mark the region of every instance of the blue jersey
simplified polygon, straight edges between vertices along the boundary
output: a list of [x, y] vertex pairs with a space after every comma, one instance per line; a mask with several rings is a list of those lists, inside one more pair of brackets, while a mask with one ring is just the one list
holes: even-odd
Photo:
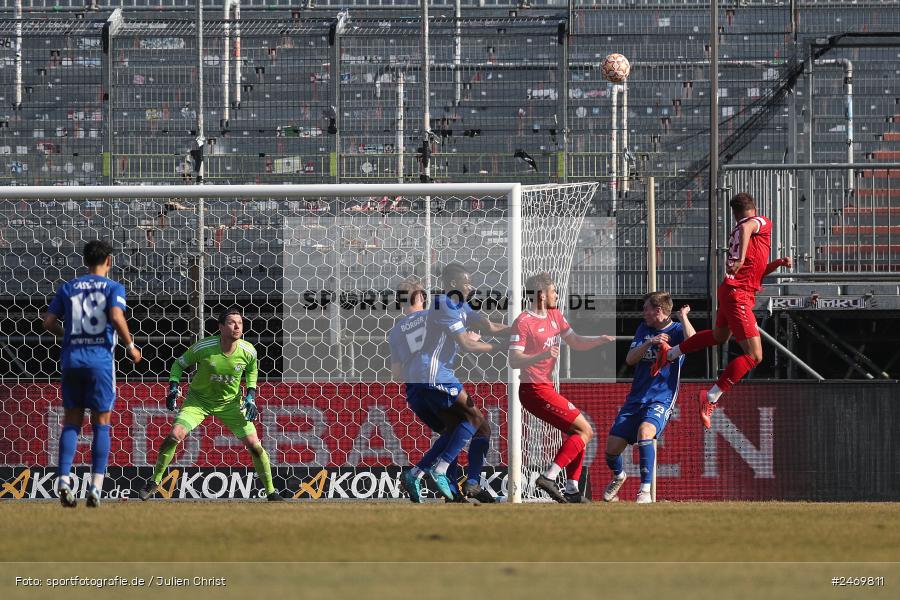
[[[657, 377], [651, 377], [650, 368], [657, 358], [658, 346], [651, 346], [635, 367], [632, 386], [625, 403], [633, 403], [643, 404], [656, 403], [670, 404], [676, 399], [680, 378], [680, 370], [685, 357], [683, 355], [663, 369]], [[636, 332], [630, 347], [632, 349], [641, 345], [647, 340], [661, 333], [669, 334], [668, 344], [673, 347], [681, 343], [685, 339], [683, 325], [677, 322], [673, 322], [663, 329], [654, 329], [641, 322]]]
[[113, 359], [113, 352], [117, 336], [109, 318], [111, 309], [115, 306], [126, 310], [126, 293], [123, 285], [108, 278], [89, 274], [77, 278], [62, 285], [51, 302], [48, 311], [56, 316], [63, 322], [65, 334], [63, 341], [61, 355], [62, 369], [77, 368], [105, 368], [111, 370]]
[[485, 318], [464, 301], [456, 302], [443, 293], [434, 298], [432, 308], [427, 314], [424, 340], [418, 357], [411, 361], [412, 366], [410, 370], [414, 382], [423, 383], [443, 389], [440, 385], [451, 383], [457, 386], [454, 370], [458, 347], [455, 337], [460, 333], [467, 331], [467, 325], [476, 322], [480, 322]]
[[412, 369], [414, 360], [422, 349], [425, 339], [427, 310], [422, 310], [403, 316], [388, 333], [388, 340], [390, 348], [391, 363], [398, 363], [402, 364], [404, 383], [414, 383]]

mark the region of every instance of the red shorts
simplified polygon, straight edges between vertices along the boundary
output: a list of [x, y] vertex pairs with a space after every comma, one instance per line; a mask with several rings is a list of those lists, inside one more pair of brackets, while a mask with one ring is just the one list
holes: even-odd
[[755, 294], [750, 291], [724, 284], [718, 287], [718, 307], [715, 324], [717, 328], [726, 327], [730, 330], [735, 340], [740, 342], [750, 338], [760, 336], [753, 310], [755, 303]]
[[533, 383], [521, 382], [519, 390], [519, 396], [521, 404], [528, 412], [545, 422], [564, 432], [568, 432], [571, 425], [581, 413], [574, 405], [556, 391], [553, 385], [549, 383]]

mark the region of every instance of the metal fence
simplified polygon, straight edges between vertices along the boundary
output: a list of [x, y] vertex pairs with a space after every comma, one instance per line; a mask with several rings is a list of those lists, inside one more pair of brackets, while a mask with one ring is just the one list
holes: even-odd
[[[678, 176], [706, 149], [700, 131], [708, 119], [705, 40], [698, 32], [703, 10], [683, 7], [676, 18], [662, 18], [649, 8], [623, 9], [611, 22], [608, 12], [574, 5], [572, 11], [473, 16], [438, 10], [430, 20], [428, 114], [426, 120], [421, 23], [417, 16], [372, 17], [364, 10], [341, 20], [336, 10], [305, 10], [276, 16], [248, 11], [240, 21], [218, 9], [204, 13], [202, 43], [196, 19], [187, 11], [165, 13], [166, 19], [133, 7], [108, 20], [109, 12], [60, 13], [54, 16], [29, 14], [0, 21], [0, 81], [9, 98], [23, 94], [0, 137], [17, 157], [5, 175], [10, 183], [172, 183], [193, 175], [189, 155], [197, 135], [204, 134], [206, 179], [223, 182], [284, 181], [305, 182], [418, 180], [426, 157], [437, 181], [518, 180], [528, 182], [613, 178], [611, 133], [616, 130], [624, 148], [657, 157], [644, 165], [658, 176]], [[783, 39], [790, 26], [785, 8], [753, 9], [765, 27], [752, 25], [744, 12], [723, 22], [724, 50], [750, 60], [760, 52], [781, 62], [749, 66], [722, 61], [735, 88], [722, 105], [736, 117], [723, 125], [735, 128], [745, 107], [743, 87], [752, 83], [759, 95], [793, 50]], [[613, 50], [634, 57], [628, 101], [618, 125], [612, 122], [610, 85], [600, 76], [599, 63]], [[768, 149], [753, 150], [774, 157], [787, 131], [775, 125], [765, 133]], [[22, 137], [47, 139], [40, 148], [19, 155]], [[424, 121], [434, 135], [425, 153], [422, 146]], [[534, 162], [515, 157], [520, 150]]]
[[[428, 176], [438, 181], [600, 181], [594, 214], [615, 214], [619, 223], [619, 294], [638, 295], [644, 291], [644, 184], [631, 177], [657, 176], [661, 284], [681, 295], [704, 294], [708, 101], [708, 2], [532, 2], [533, 10], [517, 9], [512, 2], [460, 2], [464, 16], [457, 16], [453, 2], [437, 2], [429, 24], [429, 69], [423, 70], [421, 23], [413, 2], [356, 11], [342, 21], [333, 3], [319, 1], [317, 9], [263, 0], [242, 3], [245, 13], [239, 23], [208, 3], [201, 36], [189, 2], [145, 2], [132, 0], [117, 23], [101, 1], [94, 12], [62, 1], [57, 15], [27, 11], [21, 20], [0, 19], [0, 90], [13, 108], [0, 115], [0, 181], [10, 185], [39, 184], [177, 183], [197, 180], [199, 158], [207, 181], [215, 183], [293, 183], [419, 181], [428, 162]], [[724, 2], [720, 25], [722, 134], [729, 160], [761, 163], [846, 160], [849, 139], [858, 159], [889, 160], [893, 111], [898, 94], [887, 75], [894, 71], [889, 49], [837, 49], [832, 56], [854, 61], [854, 97], [849, 99], [841, 70], [817, 66], [815, 80], [800, 84], [788, 101], [769, 101], [802, 56], [808, 40], [848, 29], [895, 30], [899, 18], [876, 3], [858, 3], [851, 11], [834, 2], [800, 2], [797, 41], [788, 4]], [[817, 260], [823, 270], [880, 269], [878, 248], [889, 253], [894, 213], [874, 211], [864, 225], [833, 225], [834, 215], [822, 207], [817, 217], [832, 236], [881, 235], [870, 255], [821, 244]], [[612, 50], [634, 58], [625, 108], [615, 121], [611, 106], [615, 91], [599, 74], [598, 63]], [[816, 194], [855, 184], [815, 176]], [[802, 221], [806, 251], [815, 257], [814, 226]], [[872, 187], [869, 198], [892, 199], [892, 192]], [[784, 183], [813, 196], [809, 181]], [[25, 1], [25, 9], [37, 12], [44, 4]], [[848, 122], [848, 104], [855, 109], [855, 127]], [[606, 277], [584, 269], [584, 277]], [[432, 135], [423, 143], [425, 122]], [[151, 5], [170, 11], [150, 13]]]
[[[877, 273], [900, 274], [900, 187], [900, 163], [874, 163], [865, 165], [733, 165], [725, 167], [722, 215], [728, 215], [727, 198], [734, 193], [747, 192], [756, 198], [761, 213], [770, 217], [774, 224], [772, 244], [774, 254], [794, 256], [797, 261], [799, 272], [808, 274], [841, 273], [870, 274]], [[727, 239], [722, 231], [719, 239]]]

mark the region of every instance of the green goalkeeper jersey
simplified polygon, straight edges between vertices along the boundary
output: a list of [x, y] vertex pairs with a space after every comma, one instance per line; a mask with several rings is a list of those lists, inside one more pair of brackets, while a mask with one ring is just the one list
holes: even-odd
[[185, 368], [196, 365], [196, 371], [191, 379], [186, 400], [194, 400], [213, 405], [222, 405], [235, 401], [241, 402], [241, 380], [244, 376], [248, 388], [256, 388], [258, 371], [257, 366], [257, 352], [252, 344], [242, 339], [238, 340], [233, 353], [226, 355], [222, 350], [219, 336], [212, 336], [198, 341], [173, 363], [169, 380], [178, 383]]

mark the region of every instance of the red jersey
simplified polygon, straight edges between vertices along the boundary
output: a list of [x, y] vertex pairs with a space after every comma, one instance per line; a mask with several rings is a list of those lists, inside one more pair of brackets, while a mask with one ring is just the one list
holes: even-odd
[[729, 247], [727, 261], [729, 267], [735, 263], [740, 257], [741, 237], [741, 225], [750, 220], [757, 222], [757, 231], [751, 235], [744, 262], [735, 275], [729, 275], [726, 271], [723, 284], [755, 292], [762, 288], [762, 280], [765, 275], [770, 253], [772, 225], [771, 221], [763, 216], [752, 216], [740, 220], [731, 231], [729, 238]]
[[[541, 316], [531, 311], [524, 311], [517, 317], [512, 326], [509, 349], [522, 351], [529, 356], [541, 353], [549, 349], [553, 346], [559, 346], [562, 339], [573, 333], [572, 329], [561, 312], [557, 309], [551, 309], [545, 316]], [[551, 356], [522, 370], [520, 374], [520, 381], [531, 383], [549, 383], [553, 381], [552, 375], [556, 360]]]

